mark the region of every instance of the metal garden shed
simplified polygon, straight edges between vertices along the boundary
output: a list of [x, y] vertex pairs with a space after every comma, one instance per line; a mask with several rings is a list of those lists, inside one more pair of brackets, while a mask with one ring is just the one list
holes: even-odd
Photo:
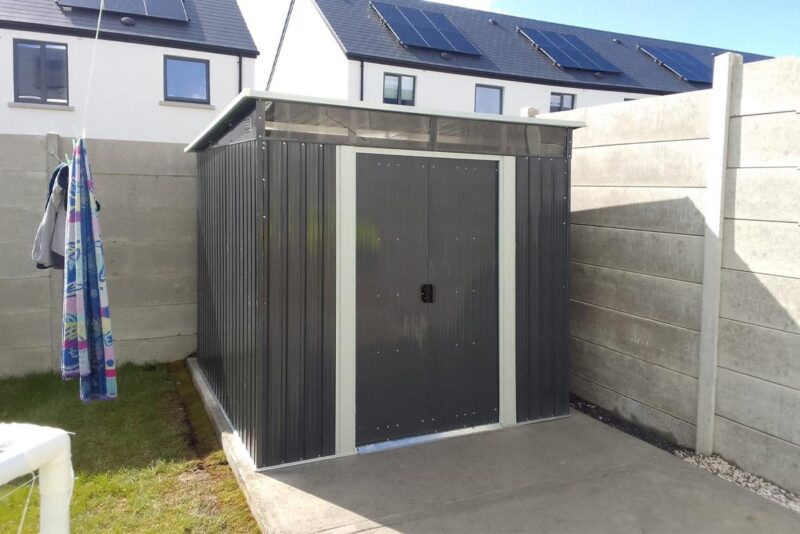
[[560, 417], [568, 415], [568, 323], [570, 131], [579, 123], [528, 118], [431, 112], [405, 107], [310, 99], [246, 90], [185, 150], [198, 152], [198, 361], [203, 374], [258, 468], [348, 454], [420, 439]]

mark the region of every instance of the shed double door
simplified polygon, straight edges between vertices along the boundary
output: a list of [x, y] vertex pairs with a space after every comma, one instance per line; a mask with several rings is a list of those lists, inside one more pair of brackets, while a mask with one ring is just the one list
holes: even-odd
[[357, 156], [357, 269], [356, 442], [360, 445], [498, 422], [498, 384], [497, 163], [486, 161], [361, 154]]

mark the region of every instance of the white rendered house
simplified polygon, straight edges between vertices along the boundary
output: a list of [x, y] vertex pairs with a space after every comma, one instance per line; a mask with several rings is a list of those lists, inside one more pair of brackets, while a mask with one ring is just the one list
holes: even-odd
[[[562, 25], [418, 0], [286, 0], [270, 2], [268, 7], [258, 0], [238, 0], [255, 41], [263, 52], [256, 65], [256, 88], [285, 93], [377, 103], [390, 103], [461, 112], [479, 112], [518, 115], [522, 109], [531, 107], [542, 113], [707, 88], [714, 56], [723, 51], [712, 48]], [[745, 54], [746, 61], [761, 57]], [[460, 42], [469, 49], [459, 51]]]
[[252, 86], [257, 50], [234, 0], [136, 0], [125, 4], [106, 2], [90, 90], [88, 84], [91, 59], [100, 0], [0, 0], [0, 134], [40, 135], [50, 132], [66, 137], [75, 136], [80, 125], [86, 124], [87, 135], [94, 138], [184, 143], [189, 141], [207, 124], [245, 87]]

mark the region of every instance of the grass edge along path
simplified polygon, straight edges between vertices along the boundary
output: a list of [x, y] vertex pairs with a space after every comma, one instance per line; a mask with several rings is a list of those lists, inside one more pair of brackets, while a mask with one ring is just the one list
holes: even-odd
[[[119, 400], [85, 405], [79, 402], [76, 382], [63, 382], [55, 374], [39, 374], [0, 380], [0, 422], [24, 422], [58, 427], [76, 433], [72, 437], [73, 466], [76, 474], [72, 503], [72, 531], [77, 532], [226, 532], [237, 533], [259, 531], [230, 468], [184, 361], [171, 363], [138, 366], [126, 365], [119, 370]], [[27, 489], [22, 489], [0, 503], [0, 532], [16, 532], [27, 495]], [[35, 533], [38, 529], [38, 488], [31, 502], [23, 532]], [[14, 485], [0, 486], [0, 495], [6, 494]]]

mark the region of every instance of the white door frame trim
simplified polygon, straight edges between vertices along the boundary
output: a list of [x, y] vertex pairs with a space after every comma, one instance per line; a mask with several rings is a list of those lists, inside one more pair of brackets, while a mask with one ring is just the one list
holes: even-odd
[[356, 159], [358, 154], [380, 154], [404, 156], [496, 161], [498, 165], [498, 285], [499, 425], [507, 426], [516, 424], [516, 163], [515, 156], [505, 156], [342, 146], [337, 146], [336, 207], [336, 424], [335, 456], [356, 455], [356, 209], [357, 205], [356, 186]]

